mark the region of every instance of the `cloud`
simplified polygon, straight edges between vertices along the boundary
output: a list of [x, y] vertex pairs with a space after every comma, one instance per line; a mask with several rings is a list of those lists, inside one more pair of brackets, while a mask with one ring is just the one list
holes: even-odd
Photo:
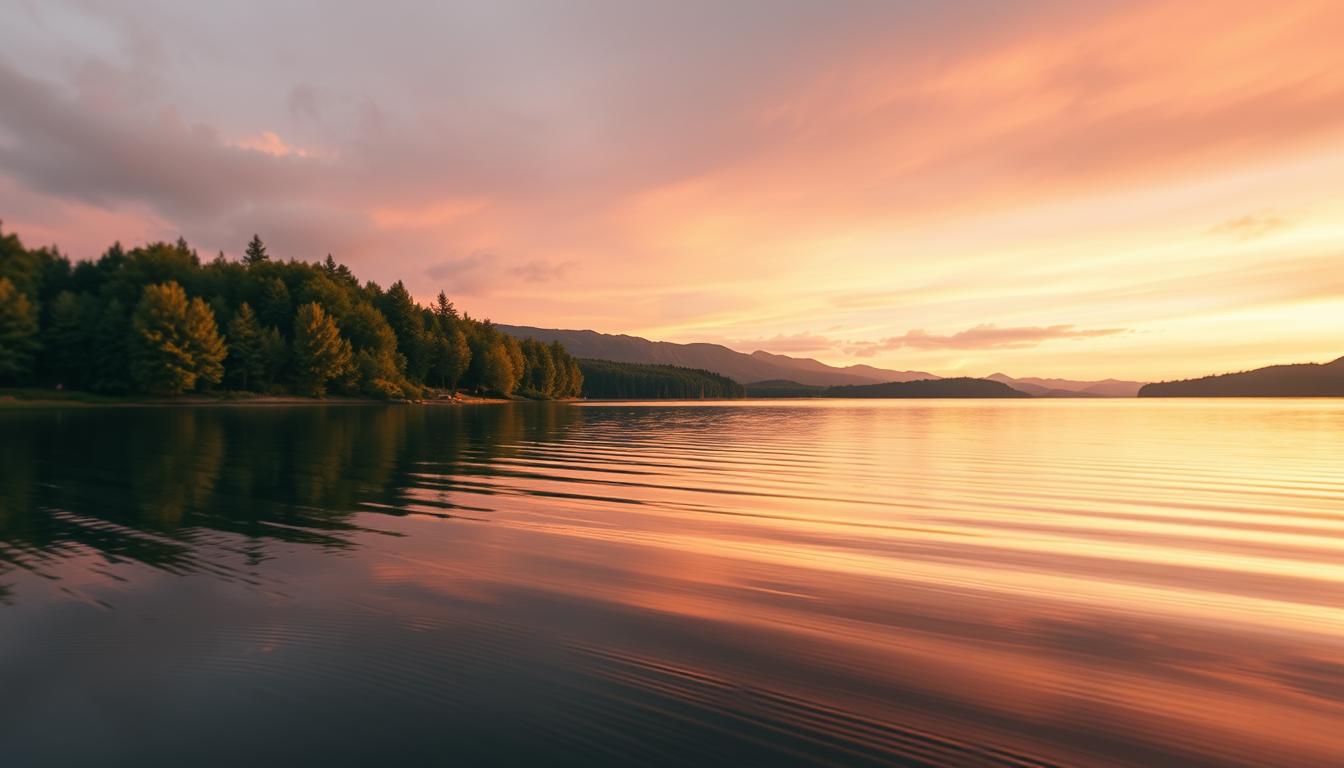
[[538, 259], [532, 259], [520, 264], [516, 265], [509, 268], [509, 273], [527, 282], [536, 283], [552, 282], [561, 278], [574, 266], [576, 262], [569, 261], [558, 263], [553, 263]]
[[1273, 232], [1288, 227], [1288, 221], [1282, 217], [1272, 212], [1251, 213], [1225, 221], [1209, 229], [1211, 235], [1226, 236], [1242, 241], [1247, 241], [1261, 238]]
[[259, 133], [230, 143], [231, 146], [260, 153], [274, 157], [287, 157], [291, 156], [306, 158], [314, 154], [310, 150], [288, 144], [276, 133], [272, 131], [263, 131]]
[[103, 112], [66, 94], [49, 83], [25, 76], [0, 58], [0, 103], [7, 105], [0, 113], [0, 127], [12, 140], [0, 148], [0, 170], [47, 194], [110, 208], [122, 203], [147, 203], [167, 218], [190, 221], [195, 217], [223, 214], [249, 200], [306, 197], [318, 189], [318, 177], [294, 158], [227, 145], [214, 128], [201, 123], [187, 124], [171, 109], [152, 114]]
[[1048, 326], [1001, 327], [991, 324], [983, 324], [949, 335], [931, 334], [921, 329], [912, 330], [901, 336], [891, 337], [875, 342], [856, 342], [851, 344], [850, 353], [859, 356], [872, 356], [880, 352], [906, 348], [926, 350], [1018, 349], [1035, 347], [1044, 342], [1063, 339], [1084, 339], [1115, 335], [1128, 332], [1125, 328], [1080, 329], [1068, 324]]

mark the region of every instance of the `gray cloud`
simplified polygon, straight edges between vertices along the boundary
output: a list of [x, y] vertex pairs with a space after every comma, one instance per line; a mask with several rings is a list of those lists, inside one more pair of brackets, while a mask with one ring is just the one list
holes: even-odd
[[538, 259], [532, 259], [509, 268], [511, 274], [527, 282], [538, 283], [552, 282], [559, 279], [575, 266], [575, 262], [569, 261], [554, 263]]

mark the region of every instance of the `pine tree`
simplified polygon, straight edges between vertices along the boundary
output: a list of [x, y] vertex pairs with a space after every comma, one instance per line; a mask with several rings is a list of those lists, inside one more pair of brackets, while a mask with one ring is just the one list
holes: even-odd
[[458, 314], [454, 306], [443, 291], [440, 291], [437, 296], [434, 308], [434, 313], [439, 318], [441, 325], [458, 319]]
[[255, 265], [268, 260], [268, 255], [264, 244], [258, 235], [254, 234], [253, 238], [249, 241], [244, 258], [244, 263], [250, 266]]
[[89, 385], [96, 391], [112, 393], [126, 392], [131, 386], [128, 363], [128, 351], [131, 326], [126, 307], [115, 297], [108, 301], [94, 319], [94, 325], [87, 331], [91, 341], [92, 373]]
[[396, 335], [398, 349], [406, 358], [406, 373], [411, 379], [423, 382], [428, 372], [429, 366], [426, 334], [420, 310], [401, 281], [396, 281], [382, 297], [380, 307], [388, 323]]
[[156, 394], [180, 394], [196, 385], [196, 368], [186, 331], [189, 302], [181, 286], [174, 282], [146, 286], [132, 319], [131, 360], [131, 375], [138, 388]]
[[39, 348], [37, 316], [36, 308], [26, 295], [19, 292], [12, 281], [0, 276], [0, 381], [23, 382], [31, 375], [35, 354]]
[[46, 352], [44, 366], [47, 373], [58, 385], [78, 387], [86, 383], [91, 367], [89, 361], [89, 333], [94, 324], [90, 316], [94, 310], [86, 294], [75, 294], [67, 290], [61, 292], [50, 304], [47, 324], [42, 332]]
[[223, 364], [228, 352], [226, 344], [219, 332], [214, 312], [204, 300], [198, 297], [192, 299], [188, 306], [184, 331], [188, 349], [195, 363], [196, 384], [199, 388], [220, 383], [225, 369]]
[[431, 374], [441, 387], [456, 390], [458, 384], [468, 367], [471, 355], [471, 350], [463, 333], [457, 327], [450, 327], [446, 331], [434, 336], [431, 343]]
[[268, 327], [260, 336], [260, 348], [263, 372], [262, 376], [268, 389], [274, 388], [281, 380], [289, 360], [289, 350], [282, 334], [274, 327]]
[[301, 305], [295, 317], [292, 359], [296, 384], [301, 392], [319, 397], [325, 394], [327, 383], [345, 374], [351, 363], [352, 352], [349, 342], [341, 338], [335, 322], [315, 302]]
[[249, 304], [244, 302], [239, 307], [229, 324], [227, 333], [229, 352], [227, 364], [230, 381], [245, 391], [260, 384], [266, 369], [262, 343], [262, 330]]
[[285, 282], [274, 276], [263, 280], [260, 287], [259, 319], [263, 324], [280, 328], [288, 328], [293, 316], [290, 294]]

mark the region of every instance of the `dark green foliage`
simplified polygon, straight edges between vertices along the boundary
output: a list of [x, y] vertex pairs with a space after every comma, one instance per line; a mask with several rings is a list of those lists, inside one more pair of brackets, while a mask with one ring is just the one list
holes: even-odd
[[967, 377], [944, 378], [864, 385], [831, 386], [823, 392], [821, 396], [847, 398], [1029, 398], [1030, 396], [998, 381]]
[[89, 385], [92, 390], [111, 394], [127, 392], [131, 387], [128, 356], [130, 332], [130, 321], [129, 310], [118, 298], [112, 298], [101, 308], [92, 332], [92, 366]]
[[401, 281], [396, 281], [381, 298], [380, 309], [396, 337], [397, 346], [406, 359], [405, 369], [407, 376], [420, 382], [426, 379], [430, 365], [429, 353], [422, 313]]
[[343, 378], [348, 372], [352, 357], [350, 341], [341, 338], [337, 325], [317, 303], [306, 303], [299, 308], [295, 318], [292, 360], [296, 389], [301, 393], [319, 397], [325, 394], [328, 382]]
[[602, 360], [584, 359], [578, 361], [577, 369], [571, 373], [579, 375], [582, 394], [586, 397], [604, 399], [716, 399], [745, 397], [744, 387], [731, 379], [709, 371], [666, 365], [623, 363]]
[[224, 383], [235, 389], [274, 392], [295, 388], [313, 394], [329, 390], [392, 398], [423, 397], [425, 385], [542, 398], [576, 397], [581, 376], [572, 358], [558, 344], [547, 347], [509, 337], [490, 324], [460, 314], [442, 291], [430, 307], [419, 306], [401, 281], [385, 291], [373, 282], [361, 284], [347, 267], [330, 258], [313, 264], [271, 259], [260, 239], [254, 236], [244, 262], [230, 261], [221, 254], [204, 265], [186, 242], [151, 244], [128, 251], [114, 243], [98, 261], [72, 263], [53, 248], [26, 250], [15, 235], [0, 236], [0, 276], [10, 282], [0, 309], [0, 375], [20, 386], [55, 385], [113, 393], [138, 391], [169, 395]]
[[228, 326], [227, 339], [229, 348], [226, 367], [230, 383], [244, 390], [254, 389], [262, 382], [266, 369], [262, 343], [262, 329], [248, 303], [244, 302], [238, 308]]
[[432, 380], [441, 387], [455, 390], [462, 376], [466, 373], [471, 356], [471, 350], [464, 335], [455, 323], [434, 335], [431, 342], [430, 357], [431, 361], [430, 370]]
[[259, 284], [258, 299], [260, 321], [265, 325], [288, 329], [293, 315], [289, 291], [284, 281], [276, 277], [263, 278]]
[[46, 376], [60, 386], [82, 388], [87, 386], [86, 375], [89, 371], [88, 361], [92, 348], [92, 333], [95, 328], [97, 309], [91, 297], [86, 294], [77, 294], [66, 290], [60, 292], [48, 308], [47, 318], [42, 330], [43, 346], [50, 351], [45, 357]]
[[244, 263], [250, 267], [268, 260], [268, 255], [265, 246], [258, 235], [254, 234], [253, 238], [249, 242], [246, 248], [244, 259]]
[[827, 387], [814, 385], [805, 385], [790, 380], [776, 379], [749, 383], [744, 386], [748, 397], [757, 398], [784, 398], [819, 397], [826, 391]]
[[39, 347], [37, 310], [30, 298], [18, 290], [13, 282], [7, 277], [0, 277], [0, 381], [12, 383], [22, 382], [31, 376], [36, 352]]
[[289, 361], [289, 350], [284, 338], [276, 327], [269, 327], [262, 333], [260, 341], [260, 349], [262, 361], [262, 376], [266, 391], [273, 390], [279, 386]]

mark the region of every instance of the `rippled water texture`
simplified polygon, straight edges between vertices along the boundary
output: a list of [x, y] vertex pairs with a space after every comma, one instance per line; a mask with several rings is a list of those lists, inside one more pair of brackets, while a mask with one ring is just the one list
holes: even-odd
[[778, 402], [711, 405], [608, 404], [413, 408], [364, 406], [53, 410], [0, 413], [0, 764], [246, 765], [283, 763], [548, 764], [1340, 765], [1344, 729], [1344, 403], [1325, 401]]

